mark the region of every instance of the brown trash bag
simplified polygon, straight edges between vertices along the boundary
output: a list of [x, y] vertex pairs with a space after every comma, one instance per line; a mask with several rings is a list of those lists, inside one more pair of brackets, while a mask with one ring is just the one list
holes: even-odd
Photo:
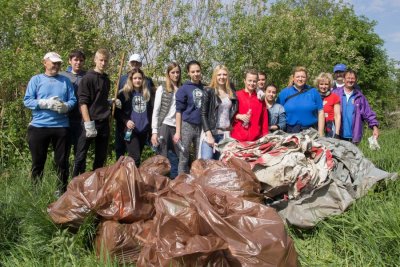
[[255, 175], [251, 170], [250, 164], [238, 158], [230, 158], [227, 163], [220, 161], [199, 159], [193, 162], [191, 169], [191, 173], [195, 178], [194, 182], [203, 186], [206, 187], [216, 188], [224, 191], [229, 192], [235, 196], [240, 196], [247, 200], [260, 203], [264, 197], [260, 194], [261, 186]]
[[97, 255], [105, 260], [109, 257], [111, 259], [116, 259], [119, 264], [129, 264], [136, 263], [137, 260], [142, 247], [141, 243], [146, 240], [153, 222], [150, 220], [146, 222], [141, 221], [130, 224], [121, 224], [115, 221], [104, 221], [99, 224], [95, 242], [95, 247]]
[[204, 188], [196, 183], [188, 184], [181, 181], [172, 181], [169, 186], [158, 194], [155, 202], [156, 214], [153, 220], [154, 225], [150, 232], [148, 240], [144, 245], [138, 259], [137, 266], [273, 266], [286, 267], [297, 266], [297, 256], [293, 242], [287, 234], [281, 219], [274, 209], [236, 197], [227, 192], [212, 188]]
[[160, 175], [157, 171], [164, 173], [168, 161], [165, 157], [161, 160], [161, 156], [157, 156], [157, 163], [163, 168], [155, 168], [151, 170], [155, 173], [150, 175], [145, 168], [140, 174], [136, 167], [133, 159], [129, 157], [122, 157], [113, 165], [95, 170], [94, 172], [88, 172], [74, 178], [68, 186], [67, 191], [55, 202], [49, 205], [48, 212], [52, 220], [58, 224], [65, 224], [74, 227], [79, 227], [90, 212], [94, 212], [106, 219], [129, 223], [141, 220], [151, 219], [154, 215], [154, 208], [151, 194], [166, 186], [169, 180], [167, 177]]

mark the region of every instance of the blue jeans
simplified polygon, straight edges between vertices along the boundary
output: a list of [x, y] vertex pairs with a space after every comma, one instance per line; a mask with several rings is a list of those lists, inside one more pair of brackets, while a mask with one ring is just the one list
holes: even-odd
[[[204, 159], [211, 159], [218, 160], [220, 156], [220, 153], [217, 151], [213, 152], [213, 147], [209, 147], [211, 146], [205, 141], [207, 140], [203, 140], [201, 146], [201, 158]], [[216, 143], [218, 143], [223, 139], [224, 135], [222, 134], [216, 134], [218, 135], [213, 135], [215, 142]]]
[[168, 150], [167, 154], [168, 160], [169, 160], [171, 165], [170, 176], [171, 179], [175, 179], [175, 178], [178, 174], [178, 170], [179, 158], [177, 154], [172, 150]]

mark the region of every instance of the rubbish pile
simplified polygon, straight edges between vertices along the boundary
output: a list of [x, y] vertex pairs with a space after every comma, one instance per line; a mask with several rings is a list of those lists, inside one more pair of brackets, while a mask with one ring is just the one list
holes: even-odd
[[250, 164], [252, 170], [261, 184], [263, 194], [268, 205], [275, 208], [286, 222], [301, 228], [311, 228], [319, 221], [329, 216], [342, 213], [358, 198], [362, 197], [372, 185], [383, 179], [397, 179], [397, 174], [388, 173], [377, 168], [368, 160], [356, 146], [349, 142], [330, 138], [318, 138], [316, 130], [308, 130], [298, 134], [287, 134], [281, 131], [265, 136], [254, 142], [238, 142], [232, 139], [226, 141], [219, 146], [222, 161], [228, 161], [233, 158], [242, 159]]
[[128, 157], [122, 157], [114, 165], [75, 177], [69, 185], [66, 193], [48, 207], [48, 213], [54, 222], [71, 227], [79, 227], [83, 222], [85, 217], [92, 213], [97, 214], [101, 220], [96, 238], [96, 250], [99, 256], [107, 253], [122, 263], [134, 263], [138, 266], [298, 266], [297, 256], [293, 242], [287, 234], [282, 220], [275, 209], [261, 204], [262, 198], [260, 184], [251, 170], [250, 165], [239, 159], [233, 158], [224, 162], [198, 160], [193, 163], [190, 175], [182, 174], [171, 182], [165, 175], [169, 172], [170, 166], [167, 159], [161, 156], [156, 156], [147, 160], [137, 169], [133, 160]]
[[285, 223], [302, 228], [311, 228], [319, 221], [329, 216], [342, 213], [358, 198], [364, 195], [371, 186], [383, 179], [396, 179], [398, 174], [391, 174], [378, 169], [352, 143], [329, 138], [318, 138], [316, 131], [311, 130], [296, 134], [289, 134], [279, 131], [252, 142], [239, 142], [227, 139], [218, 145], [222, 160], [197, 160], [192, 164], [190, 174], [181, 174], [173, 181], [166, 177], [171, 168], [167, 159], [161, 156], [151, 157], [137, 169], [132, 158], [122, 157], [114, 165], [83, 174], [73, 179], [69, 185], [66, 193], [48, 207], [48, 213], [55, 223], [74, 228], [78, 228], [89, 214], [96, 214], [100, 219], [95, 245], [98, 256], [109, 255], [122, 264], [132, 263], [141, 266], [298, 266], [297, 255], [292, 241], [285, 230]]

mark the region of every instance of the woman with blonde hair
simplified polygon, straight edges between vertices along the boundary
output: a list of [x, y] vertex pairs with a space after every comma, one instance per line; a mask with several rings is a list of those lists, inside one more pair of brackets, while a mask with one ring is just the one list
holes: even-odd
[[178, 89], [181, 85], [181, 68], [177, 63], [173, 62], [167, 65], [166, 76], [165, 86], [161, 85], [158, 87], [156, 92], [152, 117], [152, 134], [151, 141], [152, 145], [159, 148], [159, 154], [169, 158], [171, 165], [170, 178], [175, 178], [178, 174], [179, 150], [173, 141], [173, 137], [176, 132], [176, 101], [175, 97]]
[[121, 102], [122, 108], [116, 110], [115, 116], [117, 121], [117, 127], [119, 128], [119, 132], [125, 136], [121, 137], [124, 139], [127, 147], [128, 155], [134, 159], [136, 166], [139, 166], [141, 154], [142, 152], [150, 131], [151, 118], [153, 107], [153, 95], [144, 81], [144, 74], [142, 70], [138, 69], [132, 69], [128, 74], [128, 79], [122, 90], [118, 93], [118, 98]]
[[204, 92], [201, 107], [201, 113], [202, 125], [205, 136], [204, 140], [201, 143], [201, 159], [219, 159], [220, 153], [214, 149], [215, 144], [222, 140], [226, 136], [228, 135], [231, 129], [232, 120], [237, 110], [237, 101], [235, 92], [231, 89], [228, 70], [226, 66], [222, 65], [218, 65], [213, 72], [210, 85], [204, 89]]
[[321, 72], [314, 81], [314, 85], [318, 88], [321, 98], [323, 102], [323, 106], [325, 121], [325, 126], [324, 128], [325, 136], [329, 137], [340, 138], [339, 136], [341, 123], [340, 98], [335, 94], [331, 93], [331, 89], [333, 85], [333, 78], [331, 74]]
[[253, 141], [267, 134], [268, 134], [268, 113], [266, 110], [265, 102], [258, 99], [256, 91], [258, 78], [258, 72], [253, 69], [248, 69], [245, 73], [244, 83], [245, 87], [241, 90], [237, 91], [236, 96], [237, 96], [238, 104], [237, 112], [234, 117], [232, 127], [231, 136], [240, 142], [245, 141]]
[[324, 136], [324, 115], [322, 101], [317, 89], [306, 84], [308, 76], [306, 68], [301, 66], [299, 66], [294, 68], [292, 75], [293, 83], [281, 91], [276, 102], [282, 105], [286, 112], [286, 131], [289, 133], [297, 133], [310, 128], [318, 129], [319, 135]]

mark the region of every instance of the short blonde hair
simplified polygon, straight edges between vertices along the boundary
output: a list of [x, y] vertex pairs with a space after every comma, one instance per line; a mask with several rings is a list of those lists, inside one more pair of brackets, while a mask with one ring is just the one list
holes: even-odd
[[97, 50], [95, 54], [95, 56], [99, 55], [103, 55], [104, 56], [108, 59], [110, 56], [109, 51], [107, 49], [101, 48]]
[[293, 86], [294, 80], [294, 76], [296, 72], [304, 72], [306, 74], [306, 78], [308, 78], [308, 73], [307, 69], [303, 66], [295, 66], [293, 70], [291, 75], [288, 78], [288, 87], [289, 87]]
[[332, 88], [333, 84], [333, 78], [331, 74], [329, 73], [321, 72], [323, 73], [321, 73], [315, 78], [314, 83], [314, 85], [317, 89], [318, 87], [318, 86], [322, 79], [323, 80], [328, 80], [329, 84], [329, 87]]

